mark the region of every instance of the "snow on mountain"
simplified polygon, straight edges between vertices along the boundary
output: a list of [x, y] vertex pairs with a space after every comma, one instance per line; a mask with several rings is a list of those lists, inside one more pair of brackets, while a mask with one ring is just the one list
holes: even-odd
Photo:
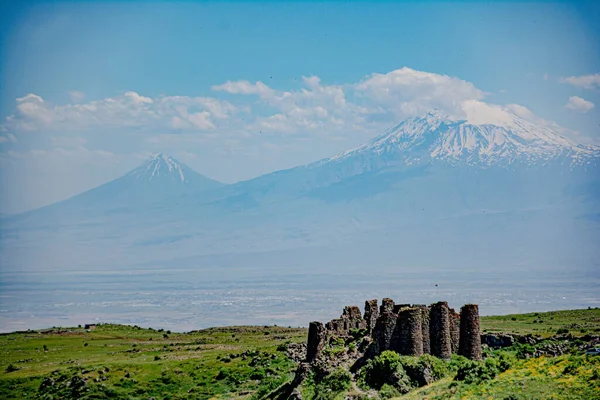
[[368, 156], [391, 162], [403, 163], [409, 165], [433, 162], [442, 160], [452, 164], [464, 164], [484, 167], [495, 166], [506, 166], [518, 162], [528, 165], [540, 165], [552, 160], [564, 159], [572, 166], [579, 165], [596, 164], [600, 156], [600, 147], [579, 144], [556, 133], [546, 127], [533, 124], [513, 114], [507, 113], [507, 117], [500, 125], [470, 123], [466, 120], [454, 121], [435, 109], [422, 117], [409, 118], [402, 121], [368, 143], [321, 162], [339, 162], [357, 157], [364, 158]]
[[160, 153], [151, 156], [146, 162], [123, 176], [114, 180], [60, 202], [15, 216], [15, 220], [19, 221], [25, 218], [31, 220], [48, 218], [65, 222], [70, 218], [76, 220], [84, 220], [92, 216], [102, 216], [112, 212], [121, 214], [142, 212], [144, 210], [152, 210], [158, 207], [176, 207], [188, 200], [200, 199], [203, 193], [220, 188], [226, 185], [200, 174], [169, 156]]
[[160, 153], [152, 155], [148, 161], [139, 167], [125, 175], [138, 179], [142, 179], [146, 178], [150, 180], [159, 179], [162, 177], [169, 177], [174, 180], [178, 180], [183, 183], [187, 182], [183, 167], [179, 163], [169, 156]]

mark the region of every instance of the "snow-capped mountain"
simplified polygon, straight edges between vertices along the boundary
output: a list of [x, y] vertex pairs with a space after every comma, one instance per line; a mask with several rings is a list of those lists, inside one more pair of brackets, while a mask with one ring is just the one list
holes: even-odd
[[375, 165], [400, 163], [410, 165], [444, 161], [454, 165], [463, 164], [482, 167], [507, 166], [517, 163], [532, 166], [541, 165], [557, 160], [566, 163], [571, 166], [596, 164], [600, 158], [600, 147], [579, 144], [558, 134], [547, 127], [533, 124], [513, 114], [505, 113], [507, 118], [501, 125], [483, 124], [472, 124], [465, 120], [456, 121], [445, 116], [435, 109], [422, 117], [409, 118], [402, 121], [368, 143], [321, 162], [342, 162], [346, 160], [360, 158], [366, 163], [370, 157]]
[[[580, 144], [514, 116], [501, 124], [485, 125], [448, 119], [436, 111], [422, 117], [406, 119], [366, 144], [327, 159], [228, 185], [207, 178], [164, 154], [154, 155], [139, 167], [120, 178], [59, 203], [3, 220], [0, 232], [18, 250], [9, 260], [25, 266], [69, 265], [149, 262], [213, 254], [241, 254], [245, 252], [274, 252], [273, 259], [284, 265], [290, 260], [284, 251], [312, 246], [327, 249], [339, 245], [346, 249], [381, 248], [380, 254], [387, 260], [405, 259], [412, 250], [415, 262], [423, 254], [438, 254], [441, 263], [449, 252], [462, 261], [460, 254], [471, 254], [472, 248], [489, 249], [489, 243], [499, 243], [508, 248], [520, 246], [520, 252], [536, 262], [548, 262], [548, 243], [565, 243], [561, 255], [567, 259], [574, 254], [585, 254], [586, 260], [597, 259], [590, 241], [600, 236], [599, 148]], [[476, 259], [469, 256], [469, 262], [485, 262], [484, 250]], [[79, 257], [73, 261], [70, 250], [78, 248]], [[530, 247], [531, 238], [537, 238], [537, 247]], [[117, 247], [122, 252], [112, 254]]]
[[150, 156], [148, 160], [143, 164], [126, 174], [123, 178], [139, 182], [154, 182], [167, 181], [184, 185], [196, 185], [197, 189], [202, 190], [210, 190], [222, 186], [223, 184], [199, 174], [184, 164], [167, 155], [161, 153], [157, 153]]
[[18, 220], [25, 218], [30, 220], [36, 218], [67, 221], [86, 219], [93, 216], [115, 214], [137, 213], [145, 210], [163, 207], [174, 207], [188, 200], [201, 199], [203, 193], [209, 192], [226, 185], [198, 173], [184, 164], [167, 155], [161, 153], [150, 156], [143, 164], [121, 177], [107, 183], [63, 201], [25, 213], [21, 216], [14, 216]]

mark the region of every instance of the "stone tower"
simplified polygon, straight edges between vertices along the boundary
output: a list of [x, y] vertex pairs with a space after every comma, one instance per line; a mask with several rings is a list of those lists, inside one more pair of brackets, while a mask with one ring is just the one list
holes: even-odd
[[429, 308], [426, 306], [418, 306], [421, 311], [422, 338], [423, 343], [422, 348], [423, 346], [423, 354], [431, 354], [430, 345], [430, 321]]
[[473, 360], [481, 360], [482, 356], [480, 330], [480, 325], [478, 305], [472, 304], [468, 304], [461, 307], [460, 318], [460, 327], [459, 354]]
[[443, 359], [447, 359], [451, 358], [451, 345], [450, 326], [449, 311], [447, 302], [438, 302], [430, 306], [430, 350], [432, 355]]
[[403, 308], [398, 314], [394, 335], [392, 339], [391, 349], [396, 351], [400, 354], [414, 356], [419, 356], [423, 354], [422, 321], [422, 312], [420, 308]]
[[377, 319], [379, 315], [378, 306], [378, 299], [370, 300], [365, 302], [364, 320], [366, 320], [367, 328], [371, 333], [375, 326]]
[[307, 345], [306, 361], [311, 362], [318, 356], [325, 346], [326, 342], [326, 332], [325, 328], [322, 323], [317, 321], [312, 321], [309, 325]]
[[449, 310], [450, 325], [451, 347], [452, 353], [454, 354], [458, 353], [459, 343], [460, 339], [460, 317], [458, 313], [453, 309]]

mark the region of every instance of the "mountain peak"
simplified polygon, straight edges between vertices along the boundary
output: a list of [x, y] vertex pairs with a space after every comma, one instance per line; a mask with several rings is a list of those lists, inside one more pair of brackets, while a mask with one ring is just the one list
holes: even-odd
[[173, 158], [163, 153], [157, 153], [151, 155], [149, 159], [139, 168], [131, 172], [138, 178], [144, 177], [150, 180], [165, 178], [166, 177], [172, 180], [177, 180], [183, 183], [187, 182], [183, 166]]
[[363, 160], [377, 157], [379, 165], [383, 161], [387, 164], [403, 163], [408, 165], [436, 161], [443, 161], [453, 164], [459, 163], [482, 166], [507, 165], [517, 162], [523, 162], [529, 165], [548, 162], [553, 159], [563, 158], [571, 165], [585, 165], [591, 162], [596, 163], [600, 153], [600, 147], [579, 144], [558, 134], [547, 127], [533, 124], [514, 114], [508, 113], [502, 124], [480, 124], [465, 120], [455, 120], [438, 110], [432, 110], [423, 116], [407, 118], [390, 128], [383, 134], [375, 138], [370, 142], [341, 154], [329, 160], [337, 161], [359, 155]]

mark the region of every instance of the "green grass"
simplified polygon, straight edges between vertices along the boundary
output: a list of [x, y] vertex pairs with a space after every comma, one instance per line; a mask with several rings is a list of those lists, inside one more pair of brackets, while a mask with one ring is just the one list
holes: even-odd
[[499, 400], [570, 399], [600, 399], [600, 357], [589, 357], [578, 355], [565, 355], [558, 357], [543, 357], [520, 360], [509, 369], [491, 380], [470, 384], [455, 381], [449, 377], [409, 393], [398, 399], [478, 399]]
[[[288, 342], [297, 343], [306, 341], [307, 329], [274, 327], [238, 327], [214, 328], [188, 333], [173, 333], [129, 326], [106, 324], [88, 332], [80, 328], [55, 328], [50, 332], [34, 331], [0, 335], [0, 399], [67, 399], [71, 398], [162, 399], [257, 399], [291, 378], [296, 365], [277, 346]], [[449, 377], [409, 393], [405, 398], [440, 398], [543, 399], [600, 398], [597, 381], [600, 357], [593, 358], [579, 355], [521, 360], [496, 378], [477, 384], [456, 383]], [[481, 331], [552, 336], [561, 328], [577, 336], [600, 333], [600, 309], [591, 309], [501, 316], [481, 317]], [[85, 384], [78, 393], [79, 379]], [[340, 350], [335, 346], [328, 350], [334, 353]]]
[[600, 308], [593, 309], [569, 310], [498, 316], [481, 317], [481, 330], [485, 333], [499, 333], [530, 334], [539, 335], [545, 337], [555, 335], [559, 329], [565, 329], [575, 336], [580, 336], [586, 334], [600, 334]]
[[[75, 328], [67, 329], [62, 333], [16, 333], [0, 336], [0, 392], [5, 399], [46, 398], [85, 398], [182, 399], [186, 398], [207, 399], [217, 396], [224, 398], [252, 398], [268, 392], [290, 378], [295, 365], [283, 352], [276, 350], [280, 343], [306, 341], [306, 330], [277, 327], [241, 327], [215, 328], [189, 333], [169, 333], [120, 325], [100, 325], [91, 332]], [[86, 380], [86, 393], [77, 395], [62, 390], [74, 375]], [[39, 390], [45, 377], [55, 380], [56, 390]], [[17, 369], [9, 373], [9, 365]]]

